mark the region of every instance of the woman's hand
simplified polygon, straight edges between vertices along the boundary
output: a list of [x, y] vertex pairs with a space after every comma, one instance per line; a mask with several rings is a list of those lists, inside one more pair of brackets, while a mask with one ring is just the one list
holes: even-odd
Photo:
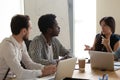
[[102, 41], [101, 45], [102, 43], [105, 47], [110, 46], [110, 38], [104, 38], [102, 35]]
[[112, 49], [110, 45], [110, 37], [104, 38], [102, 35], [102, 43], [100, 44], [103, 44], [106, 48], [108, 52], [112, 52]]
[[83, 50], [91, 50], [91, 47], [89, 45], [85, 45], [85, 49]]

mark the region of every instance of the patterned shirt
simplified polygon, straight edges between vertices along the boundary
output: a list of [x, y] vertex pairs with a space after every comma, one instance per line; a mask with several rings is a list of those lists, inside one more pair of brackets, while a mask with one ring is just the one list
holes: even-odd
[[70, 54], [70, 52], [64, 48], [60, 42], [59, 41], [59, 40], [54, 37], [52, 38], [51, 43], [52, 47], [53, 51], [52, 49], [53, 53], [53, 60], [51, 59], [49, 59], [48, 55], [49, 51], [48, 46], [46, 45], [48, 45], [45, 38], [43, 34], [39, 35], [41, 36], [36, 36], [32, 41], [30, 44], [29, 49], [29, 54], [33, 61], [37, 62], [38, 63], [44, 64], [45, 65], [52, 64], [56, 64], [58, 59], [59, 59], [59, 56], [62, 56], [63, 57], [67, 55], [70, 56], [69, 52]]

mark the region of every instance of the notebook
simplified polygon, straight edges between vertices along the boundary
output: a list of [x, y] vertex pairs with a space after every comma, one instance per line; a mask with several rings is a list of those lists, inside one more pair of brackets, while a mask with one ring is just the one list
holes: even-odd
[[66, 77], [72, 77], [74, 69], [75, 69], [75, 65], [77, 60], [77, 58], [68, 58], [70, 59], [61, 60], [58, 64], [56, 73], [53, 77], [53, 75], [49, 77], [48, 75], [48, 77], [40, 78], [42, 80], [61, 80], [65, 78]]
[[111, 70], [111, 71], [120, 69], [120, 62], [116, 62], [114, 61], [114, 57], [113, 53], [109, 52], [93, 51], [89, 51], [90, 59], [91, 67], [96, 69], [105, 70]]

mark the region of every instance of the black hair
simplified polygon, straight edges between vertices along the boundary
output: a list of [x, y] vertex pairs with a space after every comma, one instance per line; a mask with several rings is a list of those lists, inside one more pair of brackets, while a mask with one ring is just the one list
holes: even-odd
[[39, 29], [42, 33], [46, 33], [48, 29], [48, 28], [52, 28], [55, 23], [55, 18], [57, 17], [53, 14], [48, 14], [41, 16], [38, 21], [38, 25]]
[[100, 20], [100, 24], [101, 26], [101, 22], [104, 21], [106, 25], [108, 25], [110, 28], [113, 34], [115, 31], [115, 21], [113, 17], [109, 16], [110, 17], [104, 17]]
[[21, 29], [25, 28], [28, 29], [29, 25], [29, 21], [30, 19], [28, 15], [22, 15], [18, 14], [14, 16], [13, 16], [11, 20], [11, 25], [10, 23], [11, 27], [12, 34], [17, 35], [20, 33]]

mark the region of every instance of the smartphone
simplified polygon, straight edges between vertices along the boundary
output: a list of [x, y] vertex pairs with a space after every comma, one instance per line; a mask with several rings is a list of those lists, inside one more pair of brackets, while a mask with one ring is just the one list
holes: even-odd
[[102, 33], [101, 32], [101, 37], [104, 38], [106, 38], [104, 34]]
[[65, 77], [67, 78], [62, 79], [65, 80], [89, 80], [91, 79], [87, 79], [75, 78]]

